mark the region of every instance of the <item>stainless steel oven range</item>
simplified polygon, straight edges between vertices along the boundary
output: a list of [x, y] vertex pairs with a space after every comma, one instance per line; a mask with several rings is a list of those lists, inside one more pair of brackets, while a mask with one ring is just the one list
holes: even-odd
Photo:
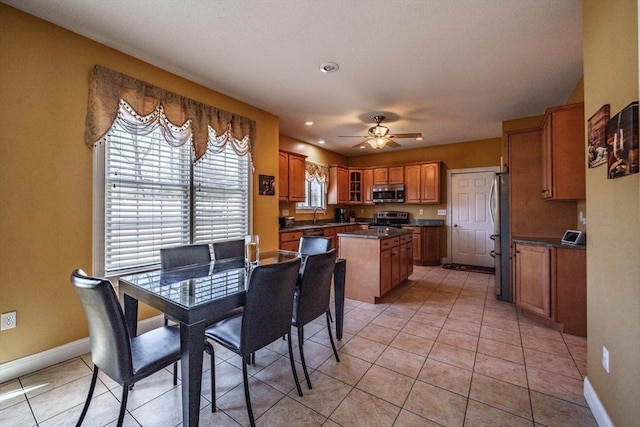
[[409, 224], [409, 213], [400, 211], [379, 211], [374, 214], [373, 221], [369, 223], [369, 228], [387, 228], [391, 227], [400, 228], [404, 224]]

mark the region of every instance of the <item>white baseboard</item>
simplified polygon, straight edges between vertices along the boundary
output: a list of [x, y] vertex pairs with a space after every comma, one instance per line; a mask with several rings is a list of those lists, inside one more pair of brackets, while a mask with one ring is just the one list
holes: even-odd
[[588, 379], [585, 376], [583, 390], [583, 395], [585, 398], [589, 407], [590, 408], [599, 427], [615, 427], [612, 421], [608, 415], [605, 408], [597, 395], [595, 390], [590, 383]]
[[[0, 365], [0, 384], [5, 382], [31, 373], [36, 371], [74, 358], [90, 352], [90, 342], [89, 338], [84, 338], [79, 340], [35, 354], [11, 361]], [[139, 321], [138, 326], [139, 333], [145, 332], [163, 324], [164, 320], [164, 316], [156, 316], [151, 318]]]

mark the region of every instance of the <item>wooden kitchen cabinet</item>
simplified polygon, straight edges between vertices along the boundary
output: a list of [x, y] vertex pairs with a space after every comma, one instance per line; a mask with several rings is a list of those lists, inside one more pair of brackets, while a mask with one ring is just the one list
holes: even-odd
[[412, 231], [412, 262], [416, 265], [437, 265], [441, 264], [442, 226], [421, 226], [417, 225], [407, 226], [403, 225], [402, 229], [407, 229]]
[[363, 196], [363, 204], [374, 204], [373, 199], [374, 174], [374, 169], [364, 169], [362, 177], [363, 183], [362, 182]]
[[542, 142], [542, 184], [541, 197], [546, 200], [574, 200], [585, 199], [585, 160], [584, 156], [585, 146], [584, 130], [585, 126], [584, 117], [584, 103], [579, 103], [547, 108], [543, 121]]
[[280, 150], [279, 153], [279, 201], [305, 202], [305, 162], [306, 156]]
[[338, 165], [333, 165], [329, 167], [329, 185], [327, 193], [327, 204], [349, 204], [349, 171], [346, 167]]
[[303, 235], [303, 231], [290, 231], [288, 232], [281, 232], [279, 235], [279, 248], [283, 250], [294, 251], [298, 251], [299, 247], [299, 242]]
[[331, 248], [335, 248], [337, 254], [339, 250], [339, 244], [337, 234], [345, 232], [347, 226], [338, 226], [336, 227], [323, 227], [323, 233], [324, 237], [331, 239]]
[[551, 282], [550, 249], [540, 246], [517, 244], [515, 246], [515, 281], [516, 305], [535, 314], [551, 319]]
[[391, 167], [386, 167], [374, 168], [374, 185], [389, 184], [400, 184], [404, 183], [404, 166], [393, 166]]
[[349, 204], [363, 204], [363, 171], [359, 169], [349, 169]]
[[[339, 236], [339, 257], [347, 260], [346, 282], [348, 285], [345, 290], [345, 297], [375, 304], [377, 298], [379, 298], [404, 281], [408, 272], [407, 267], [402, 268], [401, 263], [402, 254], [400, 241], [402, 236], [391, 237], [379, 239], [355, 237], [347, 235]], [[405, 251], [407, 246], [408, 240], [405, 240]]]
[[404, 167], [405, 185], [405, 203], [440, 203], [440, 176], [441, 162], [430, 162], [428, 163], [408, 165]]
[[402, 282], [408, 278], [413, 272], [413, 235], [411, 234], [409, 235], [404, 235], [400, 237], [399, 258], [400, 256], [400, 276], [398, 284]]
[[515, 281], [515, 298], [516, 306], [522, 309], [524, 314], [530, 317], [564, 333], [586, 337], [586, 249], [552, 247], [516, 242], [514, 251], [515, 267], [514, 275]]

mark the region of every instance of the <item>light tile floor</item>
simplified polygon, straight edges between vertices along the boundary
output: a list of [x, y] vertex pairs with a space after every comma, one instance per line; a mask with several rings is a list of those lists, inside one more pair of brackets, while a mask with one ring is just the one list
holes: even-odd
[[[512, 305], [494, 299], [494, 275], [446, 270], [439, 267], [416, 267], [410, 280], [398, 287], [376, 305], [346, 300], [344, 338], [339, 342], [340, 364], [333, 358], [323, 317], [305, 327], [305, 352], [314, 389], [307, 390], [300, 363], [296, 364], [305, 396], [298, 398], [291, 375], [286, 342], [279, 340], [257, 353], [257, 363], [250, 368], [250, 387], [254, 412], [259, 426], [591, 426], [596, 424], [582, 394], [583, 379], [586, 374], [586, 340], [551, 330], [522, 317]], [[62, 426], [75, 425], [90, 383], [92, 365], [90, 355], [85, 355], [0, 385], [0, 426]], [[205, 354], [201, 406], [201, 426], [235, 426], [249, 424], [244, 401], [240, 358], [220, 347], [216, 347], [217, 413], [210, 413], [210, 360]], [[171, 367], [138, 383], [129, 396], [125, 426], [181, 426], [180, 385], [173, 387]], [[117, 418], [121, 388], [108, 378], [101, 376], [84, 426], [113, 426]]]

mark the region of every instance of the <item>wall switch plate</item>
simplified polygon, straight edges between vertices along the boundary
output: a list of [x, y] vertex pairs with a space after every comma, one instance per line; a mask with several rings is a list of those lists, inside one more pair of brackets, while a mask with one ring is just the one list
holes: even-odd
[[438, 209], [437, 214], [440, 216], [446, 216], [446, 210], [444, 209]]
[[16, 320], [17, 316], [15, 311], [11, 312], [1, 314], [1, 321], [0, 330], [5, 330], [13, 328], [17, 327], [16, 326]]
[[609, 372], [609, 353], [606, 347], [604, 346], [603, 345], [602, 356], [602, 365], [604, 369], [608, 374]]
[[288, 216], [289, 214], [289, 210], [287, 209], [283, 209], [282, 211], [282, 215], [284, 216]]

